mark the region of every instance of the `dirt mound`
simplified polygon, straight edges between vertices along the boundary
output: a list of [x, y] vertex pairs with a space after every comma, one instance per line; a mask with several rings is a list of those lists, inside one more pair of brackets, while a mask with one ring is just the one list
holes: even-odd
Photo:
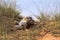
[[42, 37], [37, 38], [37, 40], [60, 40], [60, 37], [55, 37], [51, 35], [53, 34], [48, 34], [50, 33], [47, 34], [41, 38]]

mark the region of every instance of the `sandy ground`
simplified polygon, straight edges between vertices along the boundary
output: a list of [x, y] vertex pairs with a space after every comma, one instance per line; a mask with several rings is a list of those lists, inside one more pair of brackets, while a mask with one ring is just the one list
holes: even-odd
[[51, 35], [53, 34], [48, 34], [50, 33], [47, 34], [43, 37], [42, 38], [40, 37], [37, 38], [37, 40], [60, 40], [60, 37], [55, 37]]

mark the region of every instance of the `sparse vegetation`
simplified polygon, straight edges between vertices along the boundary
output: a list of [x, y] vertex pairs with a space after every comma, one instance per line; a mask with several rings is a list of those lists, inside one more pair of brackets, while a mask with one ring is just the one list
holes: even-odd
[[[19, 16], [19, 12], [15, 9], [14, 10], [11, 6], [7, 7], [9, 5], [4, 6], [0, 4], [0, 36], [3, 36], [5, 38], [8, 33], [11, 33], [11, 31], [15, 30], [14, 25], [15, 25], [14, 21], [16, 20], [20, 21], [22, 17]], [[2, 3], [4, 3], [3, 1]], [[1, 2], [1, 1], [0, 0], [0, 2]], [[1, 40], [2, 40], [2, 39], [1, 38]], [[3, 38], [3, 40], [4, 40], [4, 39]], [[7, 39], [6, 38], [6, 40], [7, 40]]]
[[[54, 36], [60, 36], [60, 14], [52, 15], [55, 17], [50, 20], [48, 17], [49, 16], [47, 16], [42, 13], [41, 16], [36, 17], [40, 20], [40, 22], [33, 26], [34, 27], [29, 29], [23, 30], [15, 30], [14, 26], [15, 24], [16, 23], [13, 21], [17, 20], [19, 22], [22, 18], [22, 16], [19, 16], [20, 11], [19, 13], [15, 8], [14, 10], [14, 5], [12, 8], [11, 6], [7, 7], [7, 5], [5, 6], [0, 5], [0, 40], [36, 40], [37, 37], [41, 37], [47, 34], [48, 33], [50, 33]], [[30, 22], [29, 20], [28, 24]], [[36, 27], [36, 28], [35, 29], [35, 27]]]

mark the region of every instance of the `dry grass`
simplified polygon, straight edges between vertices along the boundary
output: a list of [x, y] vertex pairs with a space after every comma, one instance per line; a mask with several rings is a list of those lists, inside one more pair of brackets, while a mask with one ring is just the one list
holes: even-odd
[[[50, 36], [51, 37], [56, 36], [53, 38], [58, 37], [60, 37], [60, 14], [56, 15], [53, 16], [55, 17], [51, 20], [49, 20], [48, 16], [47, 16], [43, 14], [41, 14], [41, 17], [38, 17], [40, 21], [38, 24], [33, 26], [34, 27], [29, 29], [23, 30], [15, 30], [14, 27], [14, 23], [15, 25], [14, 21], [15, 19], [19, 21], [21, 20], [21, 17], [17, 16], [19, 15], [19, 12], [17, 10], [10, 7], [8, 7], [8, 8], [4, 6], [0, 6], [0, 40], [37, 40], [38, 37], [44, 37], [44, 40], [45, 40], [46, 37], [49, 37], [49, 36], [50, 34], [48, 35], [46, 36], [44, 36], [48, 33], [52, 33], [51, 34], [52, 35], [54, 36]], [[39, 40], [41, 40], [40, 38]], [[36, 28], [35, 29], [35, 27], [36, 27]]]

